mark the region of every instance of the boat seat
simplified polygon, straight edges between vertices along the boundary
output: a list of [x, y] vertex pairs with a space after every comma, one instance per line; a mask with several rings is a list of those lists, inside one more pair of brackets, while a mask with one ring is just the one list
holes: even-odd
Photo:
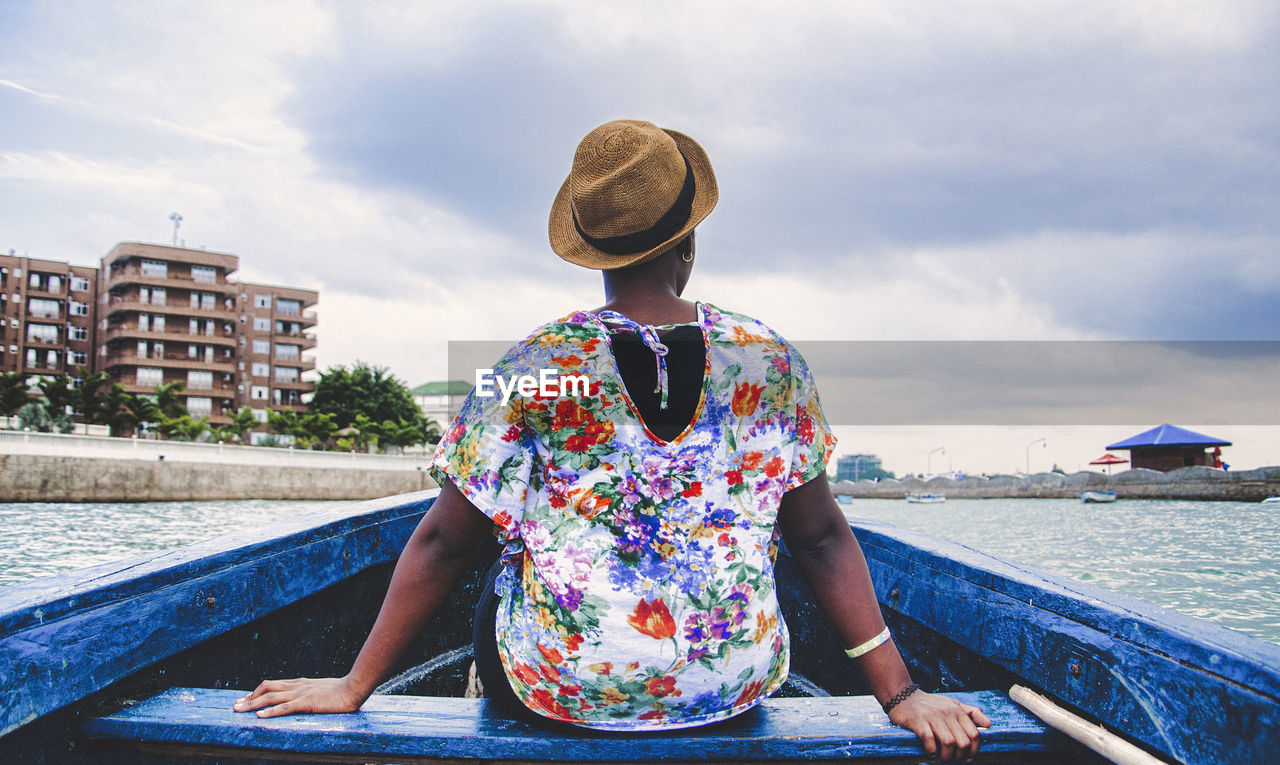
[[[882, 762], [917, 762], [925, 757], [914, 735], [891, 725], [872, 696], [769, 699], [755, 710], [715, 725], [653, 733], [551, 732], [502, 717], [484, 699], [383, 695], [371, 697], [358, 713], [332, 715], [299, 715], [267, 719], [231, 711], [232, 704], [246, 692], [225, 689], [175, 688], [83, 722], [81, 732], [100, 746], [132, 746], [151, 752], [197, 757], [329, 760], [350, 757], [362, 763], [473, 759], [570, 761], [733, 760], [776, 761], [866, 758]], [[994, 726], [983, 734], [983, 756], [998, 753], [1061, 753], [1073, 750], [1069, 741], [1018, 706], [1002, 691], [947, 694], [985, 709]]]

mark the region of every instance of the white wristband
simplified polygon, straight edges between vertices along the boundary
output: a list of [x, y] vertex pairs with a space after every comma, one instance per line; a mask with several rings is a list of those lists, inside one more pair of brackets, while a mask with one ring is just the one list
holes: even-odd
[[851, 658], [857, 658], [869, 652], [889, 640], [890, 633], [887, 626], [883, 631], [867, 641], [853, 648], [845, 650], [845, 653]]

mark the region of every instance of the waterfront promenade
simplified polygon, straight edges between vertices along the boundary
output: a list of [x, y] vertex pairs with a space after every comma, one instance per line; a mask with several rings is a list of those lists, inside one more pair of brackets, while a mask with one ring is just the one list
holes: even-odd
[[214, 444], [0, 430], [0, 502], [112, 502], [246, 499], [368, 499], [435, 487], [427, 472], [431, 455], [377, 455]]
[[1272, 466], [1250, 470], [1228, 471], [1205, 467], [1187, 467], [1165, 473], [1142, 468], [1128, 470], [1112, 475], [1088, 471], [1065, 475], [1057, 473], [1039, 473], [1028, 475], [967, 476], [959, 479], [949, 476], [937, 476], [927, 479], [912, 477], [874, 481], [840, 481], [833, 486], [834, 494], [859, 498], [901, 499], [908, 493], [930, 492], [953, 498], [976, 499], [1001, 498], [1072, 498], [1087, 490], [1113, 490], [1120, 499], [1156, 499], [1257, 502], [1270, 496], [1280, 495], [1280, 467]]

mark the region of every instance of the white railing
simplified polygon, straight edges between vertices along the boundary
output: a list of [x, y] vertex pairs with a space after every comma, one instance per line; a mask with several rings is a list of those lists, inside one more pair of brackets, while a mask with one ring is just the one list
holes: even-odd
[[163, 460], [232, 464], [373, 469], [405, 471], [426, 470], [430, 463], [431, 454], [401, 455], [374, 455], [349, 452], [324, 452], [283, 448], [92, 436], [5, 430], [0, 430], [0, 454], [11, 454], [118, 459]]

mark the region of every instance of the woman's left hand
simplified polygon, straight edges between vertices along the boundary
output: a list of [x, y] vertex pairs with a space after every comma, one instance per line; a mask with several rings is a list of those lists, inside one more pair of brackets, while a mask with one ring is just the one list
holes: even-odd
[[901, 702], [890, 711], [889, 718], [895, 725], [913, 731], [920, 739], [922, 745], [928, 754], [937, 756], [943, 761], [972, 760], [979, 750], [980, 728], [990, 727], [991, 722], [980, 709], [945, 696], [916, 691]]

